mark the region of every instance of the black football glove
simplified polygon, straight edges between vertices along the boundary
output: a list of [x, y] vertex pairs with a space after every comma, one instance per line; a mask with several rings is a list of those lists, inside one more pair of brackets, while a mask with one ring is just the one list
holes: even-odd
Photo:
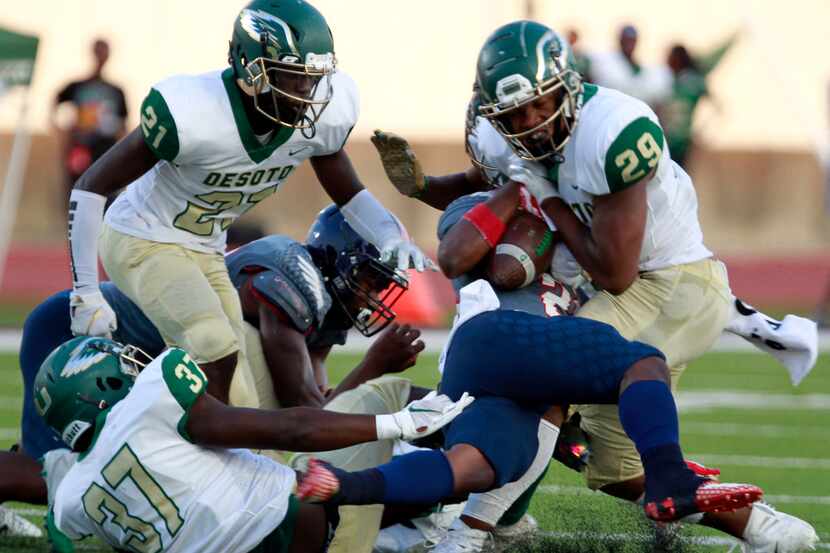
[[560, 429], [560, 433], [554, 451], [553, 458], [569, 468], [577, 472], [583, 472], [588, 463], [591, 453], [589, 439], [588, 435], [580, 428], [580, 424], [581, 416], [576, 413], [563, 423]]

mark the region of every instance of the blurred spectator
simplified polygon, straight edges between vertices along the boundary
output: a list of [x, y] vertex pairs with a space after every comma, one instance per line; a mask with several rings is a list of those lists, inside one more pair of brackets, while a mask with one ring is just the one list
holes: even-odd
[[[101, 73], [108, 60], [110, 49], [106, 40], [98, 39], [93, 42], [94, 69], [91, 75], [81, 80], [70, 82], [56, 96], [51, 116], [52, 124], [61, 134], [62, 165], [64, 174], [65, 195], [67, 200], [73, 185], [79, 176], [97, 159], [124, 135], [127, 112], [125, 97], [121, 88], [105, 79]], [[57, 114], [60, 104], [70, 103], [74, 109], [72, 122], [64, 129], [57, 124]]]
[[591, 56], [590, 71], [595, 84], [615, 89], [640, 99], [655, 108], [669, 96], [671, 89], [671, 74], [665, 66], [647, 66], [641, 65], [635, 56], [635, 52], [638, 40], [638, 32], [634, 26], [629, 24], [622, 27], [619, 33], [619, 49], [613, 52]]
[[574, 61], [575, 69], [582, 75], [583, 79], [589, 82], [593, 82], [590, 71], [591, 67], [591, 61], [589, 56], [578, 46], [579, 40], [579, 34], [577, 30], [573, 28], [571, 28], [566, 31], [566, 39], [570, 45]]
[[705, 96], [710, 98], [706, 83], [707, 76], [719, 63], [736, 40], [737, 35], [734, 35], [706, 55], [693, 58], [685, 46], [681, 44], [675, 44], [670, 49], [667, 62], [673, 76], [671, 95], [658, 109], [661, 121], [673, 160], [685, 168], [687, 159], [693, 145], [693, 133], [692, 126], [694, 112], [701, 98]]

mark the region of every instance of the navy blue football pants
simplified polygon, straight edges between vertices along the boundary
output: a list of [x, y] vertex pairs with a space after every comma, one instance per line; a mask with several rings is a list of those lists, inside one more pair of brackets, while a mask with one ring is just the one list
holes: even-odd
[[445, 429], [445, 449], [457, 444], [469, 444], [480, 450], [494, 468], [498, 487], [517, 479], [526, 471], [536, 454], [538, 446], [537, 432], [540, 418], [550, 406], [568, 404], [613, 404], [618, 402], [620, 384], [626, 371], [639, 360], [650, 357], [665, 358], [659, 350], [640, 342], [625, 340], [611, 325], [578, 317], [560, 317], [546, 318], [517, 311], [499, 310], [482, 313], [464, 323], [456, 330], [446, 356], [440, 391], [456, 401], [464, 391], [477, 399]]
[[53, 350], [68, 340], [72, 339], [69, 300], [70, 291], [66, 290], [53, 295], [34, 309], [27, 318], [24, 325], [19, 359], [24, 387], [23, 409], [21, 422], [22, 448], [29, 456], [38, 459], [50, 450], [67, 447], [56, 432], [48, 426], [35, 409], [33, 398], [33, 384], [38, 371], [43, 362]]

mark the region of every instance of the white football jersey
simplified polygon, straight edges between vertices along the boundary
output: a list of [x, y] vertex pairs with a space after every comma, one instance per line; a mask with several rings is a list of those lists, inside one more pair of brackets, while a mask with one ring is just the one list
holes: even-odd
[[477, 147], [488, 161], [510, 177], [510, 166], [519, 165], [557, 184], [559, 194], [584, 224], [591, 227], [594, 198], [621, 190], [635, 183], [654, 168], [656, 172], [647, 185], [647, 217], [639, 267], [642, 272], [705, 259], [713, 254], [704, 245], [697, 211], [698, 207], [696, 193], [690, 178], [671, 158], [656, 116], [652, 110], [643, 102], [614, 90], [586, 84], [580, 118], [570, 139], [563, 150], [564, 161], [551, 169], [540, 163], [523, 160], [504, 147], [505, 141], [486, 119], [479, 117]]
[[94, 534], [115, 548], [143, 552], [248, 552], [280, 525], [287, 511], [296, 476], [291, 469], [247, 450], [202, 447], [190, 443], [186, 429], [191, 406], [205, 390], [207, 383], [203, 373], [181, 349], [170, 349], [157, 358], [142, 371], [127, 397], [99, 417], [92, 446], [82, 454], [58, 487], [53, 507], [54, 519], [58, 528], [72, 539]]
[[[314, 133], [285, 127], [275, 130], [265, 145], [260, 142], [248, 123], [241, 101], [241, 92], [230, 69], [197, 75], [175, 76], [155, 84], [141, 106], [141, 125], [147, 145], [161, 159], [153, 168], [128, 186], [108, 210], [105, 217], [107, 224], [122, 233], [153, 241], [180, 244], [188, 248], [205, 252], [223, 252], [226, 244], [226, 231], [230, 224], [254, 205], [275, 192], [296, 167], [309, 157], [333, 154], [342, 148], [359, 115], [359, 100], [356, 85], [348, 75], [338, 71], [332, 76], [333, 97], [316, 124]], [[321, 86], [316, 95], [321, 96], [326, 93]]]

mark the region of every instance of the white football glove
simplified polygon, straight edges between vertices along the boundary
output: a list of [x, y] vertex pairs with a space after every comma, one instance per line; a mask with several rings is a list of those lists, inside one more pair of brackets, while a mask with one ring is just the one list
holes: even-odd
[[508, 171], [508, 175], [510, 179], [524, 184], [527, 189], [537, 201], [540, 206], [544, 200], [553, 197], [560, 197], [554, 185], [547, 179], [542, 176], [536, 174], [523, 164], [510, 164]]
[[76, 336], [97, 336], [111, 338], [112, 334], [117, 328], [117, 322], [115, 313], [106, 301], [100, 291], [81, 293], [73, 291], [70, 295], [71, 332]]
[[397, 236], [387, 241], [381, 248], [381, 261], [385, 263], [393, 261], [397, 261], [397, 269], [401, 271], [405, 271], [412, 266], [419, 272], [423, 272], [426, 268], [435, 271], [439, 270], [434, 262], [420, 250], [420, 248], [402, 236]]
[[551, 265], [551, 271], [552, 275], [556, 280], [574, 288], [580, 286], [585, 280], [581, 266], [564, 243], [558, 243], [555, 247]]
[[465, 392], [455, 403], [445, 395], [438, 395], [434, 390], [423, 398], [412, 402], [403, 410], [393, 414], [376, 416], [376, 423], [378, 440], [387, 439], [395, 439], [412, 440], [430, 435], [449, 423], [461, 413], [466, 406], [473, 402], [474, 398]]

